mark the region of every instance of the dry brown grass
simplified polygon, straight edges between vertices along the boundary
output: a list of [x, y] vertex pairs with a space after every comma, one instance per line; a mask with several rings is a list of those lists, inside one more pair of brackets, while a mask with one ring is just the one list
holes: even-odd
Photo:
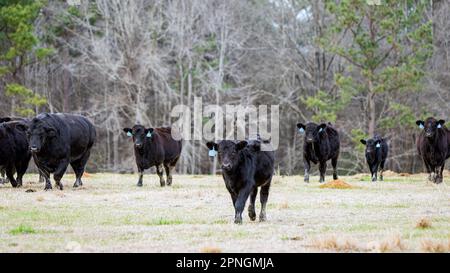
[[320, 185], [319, 187], [323, 189], [325, 188], [328, 189], [353, 189], [358, 188], [358, 187], [351, 185], [342, 180], [333, 180], [333, 181]]
[[421, 241], [421, 250], [425, 252], [436, 253], [442, 253], [449, 252], [450, 250], [450, 239], [446, 242], [437, 241], [428, 239], [425, 239]]
[[386, 177], [390, 177], [399, 176], [399, 174], [393, 171], [389, 170], [385, 171], [384, 170], [383, 175]]
[[432, 227], [432, 223], [431, 219], [427, 218], [421, 218], [416, 224], [416, 228], [425, 229], [430, 228]]
[[400, 235], [395, 235], [383, 240], [380, 244], [380, 246], [379, 251], [385, 253], [385, 252], [389, 252], [402, 251], [406, 249], [406, 247], [402, 240]]
[[288, 209], [289, 207], [289, 206], [288, 202], [281, 202], [283, 203], [279, 204], [278, 208], [281, 209]]
[[412, 175], [409, 173], [400, 173], [399, 176], [402, 177], [409, 177]]
[[222, 250], [220, 248], [216, 247], [204, 247], [199, 251], [202, 253], [222, 253]]
[[331, 235], [327, 236], [324, 236], [316, 238], [312, 240], [312, 247], [316, 248], [320, 250], [327, 250], [339, 252], [348, 252], [361, 251], [363, 250], [356, 242], [353, 238], [343, 237], [339, 237], [339, 238], [335, 235]]

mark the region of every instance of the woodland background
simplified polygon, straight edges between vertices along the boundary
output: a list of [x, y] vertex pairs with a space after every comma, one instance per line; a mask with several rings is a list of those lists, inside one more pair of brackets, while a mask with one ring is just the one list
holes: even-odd
[[[55, 1], [0, 0], [0, 116], [19, 116], [30, 117], [42, 112], [68, 112], [87, 115], [97, 127], [98, 139], [89, 164], [90, 171], [128, 172], [134, 169], [133, 147], [121, 128], [132, 126], [135, 122], [154, 127], [171, 124], [170, 111], [177, 104], [193, 105], [194, 97], [202, 97], [204, 104], [280, 105], [280, 146], [277, 152], [277, 172], [286, 175], [303, 173], [302, 152], [302, 137], [296, 132], [295, 123], [304, 121], [332, 122], [341, 134], [341, 156], [339, 168], [342, 175], [366, 171], [363, 148], [359, 140], [377, 133], [388, 138], [391, 147], [388, 168], [398, 172], [419, 172], [423, 170], [422, 163], [417, 156], [414, 142], [419, 131], [414, 122], [432, 115], [450, 121], [450, 0], [382, 0], [380, 5], [372, 5], [377, 1], [354, 0], [189, 0], [129, 0]], [[177, 168], [178, 173], [209, 173], [212, 162], [203, 141], [185, 141], [182, 157]]]

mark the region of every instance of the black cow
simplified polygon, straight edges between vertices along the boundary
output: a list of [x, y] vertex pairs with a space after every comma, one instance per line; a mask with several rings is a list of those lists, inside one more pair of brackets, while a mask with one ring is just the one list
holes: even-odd
[[161, 188], [165, 186], [165, 182], [163, 176], [163, 166], [166, 173], [168, 186], [172, 185], [172, 178], [171, 171], [176, 165], [181, 153], [182, 147], [182, 140], [173, 140], [170, 127], [152, 128], [146, 128], [140, 125], [134, 125], [133, 128], [124, 128], [123, 130], [127, 135], [133, 138], [135, 158], [139, 173], [139, 178], [137, 186], [141, 187], [143, 184], [143, 175], [145, 170], [154, 166], [160, 179]]
[[443, 172], [445, 165], [445, 160], [450, 157], [450, 132], [445, 125], [445, 120], [437, 120], [431, 116], [424, 121], [420, 120], [416, 121], [416, 124], [423, 130], [420, 134], [416, 142], [419, 156], [420, 155], [423, 160], [428, 173], [429, 173], [429, 180], [437, 184], [443, 182]]
[[[17, 121], [28, 122], [28, 120], [23, 118], [11, 117], [0, 117], [0, 124], [3, 123], [13, 121]], [[0, 166], [0, 184], [3, 184], [8, 182], [8, 179], [6, 179], [6, 171], [4, 166]]]
[[327, 165], [327, 161], [331, 159], [333, 170], [333, 179], [338, 179], [337, 170], [337, 164], [340, 148], [340, 141], [338, 132], [332, 127], [330, 123], [327, 124], [323, 123], [319, 125], [313, 123], [309, 123], [305, 125], [298, 122], [297, 127], [300, 133], [305, 134], [303, 149], [303, 156], [305, 171], [304, 181], [309, 184], [310, 167], [311, 169], [310, 161], [315, 164], [319, 163], [320, 179], [320, 183], [324, 182]]
[[242, 223], [242, 213], [245, 207], [245, 204], [250, 194], [250, 203], [248, 209], [249, 216], [252, 221], [256, 220], [255, 202], [259, 186], [261, 187], [260, 192], [261, 211], [259, 217], [260, 222], [266, 220], [266, 207], [272, 178], [274, 171], [274, 151], [261, 151], [261, 144], [259, 140], [245, 141], [241, 141], [237, 142], [228, 140], [224, 140], [217, 143], [209, 142], [206, 144], [210, 151], [210, 156], [214, 156], [218, 151], [218, 159], [222, 169], [222, 175], [227, 189], [230, 193], [235, 210], [235, 218], [234, 222], [238, 224]]
[[62, 113], [52, 114], [45, 113], [39, 115], [31, 120], [27, 131], [30, 149], [32, 153], [34, 160], [40, 172], [44, 177], [46, 182], [45, 186], [45, 190], [52, 189], [50, 178], [50, 174], [54, 173], [55, 186], [62, 190], [63, 186], [61, 180], [69, 164], [72, 166], [76, 176], [76, 180], [73, 187], [77, 187], [83, 185], [81, 178], [84, 172], [86, 164], [89, 158], [91, 149], [95, 143], [96, 135], [96, 130], [92, 123], [86, 118], [82, 116]]
[[[17, 121], [1, 123], [0, 126], [0, 166], [5, 173], [9, 181], [13, 187], [22, 187], [22, 178], [26, 171], [31, 158], [31, 154], [28, 148], [28, 144], [25, 131], [26, 125]], [[13, 177], [17, 171], [17, 179]]]
[[371, 172], [373, 182], [376, 182], [377, 180], [378, 169], [380, 168], [380, 180], [383, 181], [383, 174], [385, 162], [387, 158], [389, 148], [387, 143], [384, 139], [377, 135], [372, 139], [365, 140], [361, 138], [360, 142], [366, 146], [365, 154], [368, 165]]

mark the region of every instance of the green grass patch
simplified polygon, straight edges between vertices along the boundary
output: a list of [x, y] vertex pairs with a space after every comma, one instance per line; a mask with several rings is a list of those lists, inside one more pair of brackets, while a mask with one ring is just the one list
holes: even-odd
[[172, 225], [179, 225], [185, 223], [180, 219], [170, 219], [158, 218], [160, 219], [155, 219], [144, 223], [145, 225], [152, 226]]
[[25, 225], [22, 224], [16, 228], [13, 229], [8, 232], [12, 235], [29, 234], [33, 234], [38, 233], [32, 227]]

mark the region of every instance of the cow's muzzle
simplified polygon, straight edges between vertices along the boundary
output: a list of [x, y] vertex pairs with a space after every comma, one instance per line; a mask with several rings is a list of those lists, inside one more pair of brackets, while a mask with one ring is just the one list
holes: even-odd
[[30, 149], [30, 150], [32, 153], [36, 153], [39, 152], [39, 148], [35, 146], [31, 146]]
[[222, 164], [222, 169], [227, 170], [227, 171], [231, 170], [232, 167], [230, 163], [226, 163]]

